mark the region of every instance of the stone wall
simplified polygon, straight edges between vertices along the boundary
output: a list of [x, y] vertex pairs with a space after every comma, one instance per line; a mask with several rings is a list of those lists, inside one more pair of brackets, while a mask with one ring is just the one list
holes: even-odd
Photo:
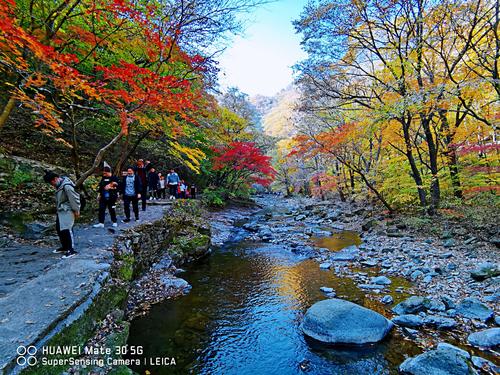
[[[111, 268], [111, 275], [102, 284], [97, 295], [93, 296], [87, 307], [80, 312], [80, 316], [72, 318], [71, 322], [66, 327], [62, 321], [60, 330], [56, 333], [52, 333], [50, 339], [43, 341], [43, 346], [78, 346], [83, 347], [90, 339], [92, 343], [113, 341], [113, 345], [124, 345], [128, 337], [128, 327], [129, 323], [123, 320], [127, 300], [132, 283], [148, 270], [151, 265], [166, 256], [170, 256], [174, 265], [180, 265], [202, 257], [208, 253], [210, 242], [210, 229], [204, 218], [199, 202], [195, 201], [179, 202], [174, 203], [172, 210], [161, 219], [155, 222], [143, 224], [125, 232], [117, 239], [114, 245], [114, 261]], [[60, 374], [67, 372], [68, 366], [38, 366], [23, 369], [22, 374]], [[111, 329], [106, 337], [96, 339], [96, 334], [102, 327], [104, 321], [109, 319], [111, 315], [115, 329]], [[102, 373], [115, 374], [132, 373], [126, 368], [106, 370], [102, 369]], [[90, 368], [77, 370], [80, 375], [94, 373]], [[64, 356], [58, 355], [54, 358], [64, 358]]]

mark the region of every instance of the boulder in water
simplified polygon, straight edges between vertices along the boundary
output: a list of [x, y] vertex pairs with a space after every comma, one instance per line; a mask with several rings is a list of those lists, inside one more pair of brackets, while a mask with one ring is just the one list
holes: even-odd
[[380, 276], [376, 277], [372, 277], [370, 281], [370, 283], [374, 284], [383, 285], [387, 285], [391, 284], [391, 280], [385, 276]]
[[306, 335], [322, 342], [336, 344], [355, 344], [359, 345], [364, 344], [374, 343], [382, 340], [392, 328], [393, 323], [378, 313], [348, 301], [333, 298], [328, 300], [324, 300], [316, 303], [308, 309], [301, 327], [303, 331]]
[[495, 277], [500, 275], [500, 267], [496, 264], [495, 264], [487, 262], [479, 265], [478, 267], [471, 271], [471, 277], [476, 280], [478, 281], [482, 281], [492, 277]]
[[404, 374], [419, 375], [427, 375], [431, 374], [436, 375], [471, 375], [476, 373], [470, 364], [470, 355], [464, 351], [451, 345], [447, 345], [445, 346], [440, 346], [436, 349], [428, 351], [415, 357], [406, 359], [399, 367], [400, 372]]
[[406, 314], [398, 316], [397, 316], [391, 320], [396, 324], [399, 326], [402, 326], [412, 328], [418, 328], [424, 325], [424, 321], [423, 318], [417, 315], [411, 314]]
[[395, 306], [392, 310], [395, 313], [399, 315], [408, 314], [412, 314], [416, 313], [426, 310], [425, 305], [427, 301], [424, 297], [416, 296], [412, 296]]
[[488, 348], [495, 348], [500, 346], [500, 328], [492, 328], [476, 332], [469, 335], [468, 340], [469, 344], [477, 347]]
[[458, 314], [467, 318], [473, 319], [477, 319], [485, 322], [491, 318], [492, 318], [494, 314], [492, 310], [487, 306], [477, 299], [472, 297], [463, 299], [457, 306], [456, 310]]

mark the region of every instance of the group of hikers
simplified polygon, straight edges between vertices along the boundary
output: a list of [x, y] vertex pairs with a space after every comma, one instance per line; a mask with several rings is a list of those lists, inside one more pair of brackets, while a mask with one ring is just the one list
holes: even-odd
[[[139, 159], [135, 167], [130, 166], [122, 174], [122, 178], [112, 174], [111, 167], [105, 163], [102, 173], [102, 177], [98, 186], [98, 199], [99, 203], [98, 216], [98, 223], [92, 227], [99, 228], [104, 228], [106, 211], [108, 209], [113, 227], [117, 227], [116, 203], [120, 194], [123, 200], [125, 217], [122, 222], [127, 223], [131, 220], [130, 204], [132, 204], [135, 220], [139, 222], [139, 201], [142, 201], [142, 211], [146, 211], [148, 196], [150, 200], [166, 199], [168, 189], [168, 199], [180, 199], [196, 198], [196, 189], [195, 185], [188, 186], [172, 168], [166, 176], [154, 168], [150, 161]], [[73, 227], [75, 219], [80, 215], [80, 196], [76, 190], [73, 182], [67, 176], [60, 176], [54, 172], [46, 171], [44, 181], [51, 184], [56, 190], [56, 206], [57, 210], [56, 223], [56, 229], [62, 246], [53, 253], [64, 253], [63, 258], [68, 258], [77, 254], [74, 248]]]

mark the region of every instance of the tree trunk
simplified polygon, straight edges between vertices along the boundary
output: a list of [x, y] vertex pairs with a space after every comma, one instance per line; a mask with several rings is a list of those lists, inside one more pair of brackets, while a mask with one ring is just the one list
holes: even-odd
[[11, 95], [2, 112], [0, 116], [0, 129], [4, 126], [8, 119], [10, 114], [14, 108], [15, 107], [15, 103], [16, 101], [13, 95]]
[[76, 182], [76, 187], [82, 186], [86, 179], [94, 173], [94, 172], [99, 166], [106, 152], [120, 140], [124, 134], [123, 130], [105, 146], [100, 149], [97, 154], [91, 167], [83, 173], [80, 177]]
[[420, 172], [416, 164], [411, 143], [410, 134], [409, 132], [410, 120], [403, 119], [402, 123], [403, 125], [403, 133], [405, 142], [406, 150], [405, 154], [410, 165], [411, 171], [411, 175], [414, 180], [416, 185], [420, 203], [424, 209], [427, 205], [426, 194]]
[[448, 163], [453, 190], [455, 198], [463, 199], [463, 193], [460, 180], [459, 173], [457, 156], [455, 148], [452, 148], [449, 152], [448, 159]]
[[129, 151], [128, 148], [129, 139], [127, 139], [126, 145], [124, 149], [127, 152], [122, 152], [122, 153], [118, 162], [115, 167], [115, 171], [118, 172], [123, 169], [123, 167], [127, 161], [136, 150], [139, 145], [151, 132], [152, 131], [148, 130], [140, 134], [138, 138], [134, 143], [131, 149]]
[[429, 214], [431, 215], [435, 214], [436, 209], [439, 207], [440, 199], [440, 188], [438, 172], [438, 151], [437, 144], [434, 139], [431, 129], [430, 125], [431, 117], [422, 117], [425, 116], [421, 114], [421, 124], [424, 131], [426, 142], [428, 147], [429, 161], [430, 169], [432, 176], [430, 187], [431, 203], [430, 201]]

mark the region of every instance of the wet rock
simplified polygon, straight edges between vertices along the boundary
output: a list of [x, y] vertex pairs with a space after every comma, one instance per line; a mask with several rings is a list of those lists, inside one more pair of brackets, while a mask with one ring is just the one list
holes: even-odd
[[456, 308], [457, 314], [467, 318], [476, 319], [480, 320], [485, 322], [492, 318], [494, 314], [492, 310], [487, 306], [475, 298], [470, 297], [466, 298], [459, 303]]
[[444, 259], [448, 259], [453, 257], [453, 253], [451, 252], [446, 252], [448, 253], [444, 253], [439, 256], [440, 258]]
[[425, 310], [426, 298], [418, 296], [412, 296], [395, 306], [392, 310], [396, 314], [400, 315], [417, 313]]
[[338, 261], [352, 261], [356, 259], [359, 255], [360, 253], [358, 248], [354, 245], [342, 249], [342, 250], [335, 253], [331, 256], [331, 260]]
[[390, 279], [384, 276], [379, 276], [377, 277], [372, 277], [370, 281], [371, 284], [384, 285], [389, 285], [392, 283]]
[[452, 238], [448, 239], [443, 242], [443, 247], [448, 248], [454, 247], [455, 245], [455, 240]]
[[321, 289], [320, 290], [325, 293], [330, 293], [334, 292], [334, 289], [330, 287], [327, 287], [323, 286], [319, 288]]
[[444, 304], [447, 310], [448, 309], [455, 309], [456, 307], [456, 305], [453, 299], [450, 297], [446, 295], [442, 296], [441, 295], [441, 299]]
[[429, 298], [424, 304], [425, 308], [429, 310], [434, 311], [442, 312], [446, 311], [446, 307], [445, 303], [441, 300], [436, 298]]
[[382, 262], [381, 265], [384, 268], [391, 268], [392, 266], [392, 261], [388, 260], [386, 260]]
[[428, 275], [424, 277], [422, 281], [422, 282], [427, 284], [431, 282], [433, 278], [431, 275]]
[[332, 263], [326, 262], [324, 263], [322, 263], [319, 265], [320, 269], [330, 269], [332, 267]]
[[394, 301], [392, 296], [390, 295], [385, 295], [381, 300], [382, 303], [385, 304], [392, 304], [393, 302]]
[[254, 223], [247, 223], [242, 226], [243, 228], [244, 229], [251, 232], [256, 232], [260, 229], [259, 228], [258, 224]]
[[471, 355], [465, 350], [459, 348], [455, 346], [445, 342], [438, 343], [437, 348], [438, 349], [444, 349], [453, 350], [459, 353], [463, 356], [468, 359], [470, 359]]
[[477, 347], [486, 348], [490, 348], [494, 349], [500, 346], [500, 328], [496, 327], [497, 328], [492, 328], [481, 331], [475, 332], [469, 335], [468, 340], [469, 344]]
[[363, 260], [365, 261], [360, 261], [361, 265], [368, 267], [375, 267], [378, 263], [377, 261], [373, 260]]
[[477, 373], [470, 367], [469, 356], [464, 355], [462, 350], [449, 345], [445, 347], [439, 347], [414, 357], [406, 359], [399, 367], [400, 372], [404, 374], [419, 375], [427, 375], [431, 374], [436, 375], [471, 375]]
[[500, 275], [500, 267], [496, 264], [488, 262], [480, 264], [476, 269], [475, 269], [470, 272], [471, 276], [474, 280], [481, 281], [485, 280], [489, 278], [495, 277]]
[[424, 318], [424, 322], [425, 324], [436, 328], [439, 330], [453, 329], [457, 326], [457, 322], [454, 319], [448, 318], [443, 317], [435, 315], [429, 315]]
[[358, 287], [362, 289], [377, 290], [384, 289], [384, 285], [376, 284], [359, 284]]
[[423, 272], [419, 270], [416, 270], [412, 272], [410, 276], [410, 279], [413, 281], [417, 280], [419, 277], [423, 276], [424, 273]]
[[490, 243], [494, 244], [497, 248], [500, 248], [500, 237], [496, 236], [497, 237], [493, 237], [490, 239]]
[[348, 301], [337, 299], [330, 299], [322, 301], [316, 303], [307, 310], [301, 328], [306, 335], [323, 342], [338, 344], [365, 344], [378, 342], [384, 338], [393, 326], [392, 322], [376, 312]]
[[493, 363], [481, 357], [476, 356], [472, 356], [471, 360], [473, 364], [476, 368], [484, 370], [485, 372], [497, 374], [500, 373], [500, 366], [497, 366]]
[[398, 316], [397, 316], [392, 319], [392, 322], [398, 325], [398, 326], [402, 326], [412, 328], [418, 328], [423, 326], [424, 322], [423, 318], [417, 315], [411, 314], [406, 314]]
[[363, 231], [369, 231], [378, 225], [378, 221], [374, 219], [370, 219], [364, 222], [363, 222], [361, 226]]

